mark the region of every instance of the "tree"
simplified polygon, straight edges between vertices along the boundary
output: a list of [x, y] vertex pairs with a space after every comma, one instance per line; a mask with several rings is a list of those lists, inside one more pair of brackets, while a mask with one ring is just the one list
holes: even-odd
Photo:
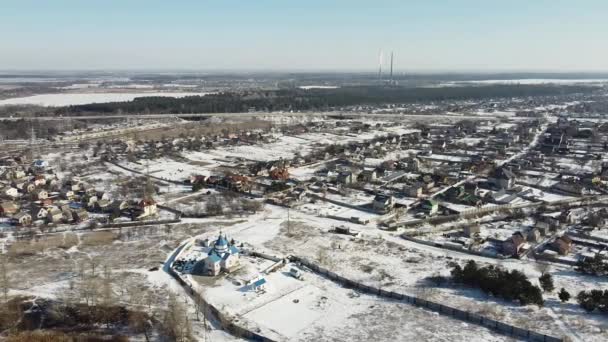
[[192, 340], [191, 335], [191, 329], [190, 322], [188, 317], [187, 310], [183, 304], [179, 302], [173, 293], [170, 293], [168, 303], [168, 307], [163, 320], [163, 327], [167, 335], [171, 340], [178, 341], [188, 341]]
[[547, 273], [544, 273], [539, 279], [540, 284], [544, 292], [552, 292], [554, 289], [554, 285], [553, 280], [551, 274]]
[[551, 265], [547, 263], [537, 261], [534, 265], [537, 271], [542, 275], [550, 271]]
[[595, 310], [597, 306], [597, 304], [592, 297], [591, 294], [585, 291], [581, 291], [577, 296], [577, 301], [581, 307], [582, 308], [586, 311], [591, 312]]
[[95, 274], [96, 268], [99, 264], [101, 261], [99, 257], [91, 257], [89, 261], [91, 268], [92, 273], [92, 277], [95, 277]]
[[262, 209], [263, 206], [261, 202], [253, 200], [243, 200], [242, 206], [244, 211], [245, 210], [254, 213]]
[[223, 211], [223, 203], [219, 197], [215, 195], [211, 195], [213, 196], [209, 196], [208, 200], [205, 205], [205, 208], [208, 215], [220, 215]]
[[8, 266], [6, 260], [6, 256], [0, 256], [0, 289], [2, 289], [4, 302], [8, 301], [8, 294], [10, 287], [10, 282]]
[[568, 292], [563, 288], [562, 287], [558, 294], [559, 299], [563, 302], [568, 302], [571, 297], [570, 293]]

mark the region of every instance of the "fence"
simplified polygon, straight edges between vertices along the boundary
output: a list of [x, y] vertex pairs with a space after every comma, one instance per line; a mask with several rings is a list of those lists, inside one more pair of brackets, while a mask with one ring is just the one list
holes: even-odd
[[105, 224], [100, 227], [101, 228], [110, 228], [133, 227], [138, 226], [157, 225], [164, 224], [179, 223], [180, 219], [178, 218], [176, 219], [159, 220], [147, 221], [133, 221], [129, 222], [111, 223]]
[[289, 256], [292, 261], [298, 262], [316, 272], [342, 285], [347, 288], [355, 289], [361, 292], [396, 300], [403, 301], [412, 305], [434, 311], [440, 314], [488, 328], [498, 333], [515, 338], [524, 339], [537, 342], [559, 342], [563, 341], [562, 339], [521, 328], [473, 313], [430, 301], [407, 295], [391, 291], [387, 291], [371, 286], [365, 285], [361, 283], [341, 276], [304, 259], [296, 256]]
[[247, 329], [232, 322], [232, 319], [226, 316], [215, 307], [207, 302], [200, 293], [194, 291], [193, 287], [184, 280], [170, 267], [168, 267], [167, 271], [193, 298], [194, 296], [196, 302], [202, 304], [202, 308], [213, 318], [219, 322], [222, 328], [235, 336], [245, 338], [253, 341], [266, 342], [274, 342], [276, 341], [269, 338]]
[[508, 204], [491, 206], [479, 208], [470, 209], [463, 211], [458, 214], [432, 217], [399, 222], [393, 222], [388, 224], [389, 228], [393, 229], [400, 227], [412, 226], [427, 223], [438, 223], [456, 220], [463, 218], [480, 216], [499, 211], [506, 211], [516, 209], [530, 208], [544, 206], [548, 207], [563, 206], [570, 208], [576, 207], [580, 205], [591, 205], [608, 199], [608, 196], [590, 196], [582, 198], [567, 199], [549, 202], [541, 202], [518, 204]]

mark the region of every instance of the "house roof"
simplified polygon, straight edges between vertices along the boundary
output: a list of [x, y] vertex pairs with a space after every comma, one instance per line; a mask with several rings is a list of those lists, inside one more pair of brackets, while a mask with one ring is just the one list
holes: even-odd
[[23, 212], [19, 212], [21, 213], [18, 213], [13, 217], [18, 220], [24, 217], [31, 217], [31, 215], [27, 213]]
[[254, 288], [255, 287], [258, 287], [267, 283], [266, 279], [264, 278], [262, 278], [258, 280], [253, 283]]
[[499, 168], [494, 171], [493, 176], [494, 178], [507, 179], [512, 179], [516, 178], [515, 174], [511, 171], [509, 169], [503, 168]]

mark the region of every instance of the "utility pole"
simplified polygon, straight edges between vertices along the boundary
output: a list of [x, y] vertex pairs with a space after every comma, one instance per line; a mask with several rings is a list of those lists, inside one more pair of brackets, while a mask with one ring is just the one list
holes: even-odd
[[291, 235], [290, 228], [290, 208], [288, 208], [287, 217], [287, 235]]

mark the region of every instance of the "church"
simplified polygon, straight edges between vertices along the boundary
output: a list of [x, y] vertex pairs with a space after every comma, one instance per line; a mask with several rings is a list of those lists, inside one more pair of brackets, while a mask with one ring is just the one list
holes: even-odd
[[[204, 250], [207, 254], [207, 257], [201, 261], [204, 267], [203, 273], [207, 275], [216, 276], [222, 271], [226, 272], [230, 272], [239, 266], [239, 258], [240, 252], [238, 248], [229, 242], [225, 234], [223, 236], [221, 232], [215, 242], [211, 242], [208, 238], [200, 242]], [[195, 269], [200, 269], [200, 267], [195, 267]]]

